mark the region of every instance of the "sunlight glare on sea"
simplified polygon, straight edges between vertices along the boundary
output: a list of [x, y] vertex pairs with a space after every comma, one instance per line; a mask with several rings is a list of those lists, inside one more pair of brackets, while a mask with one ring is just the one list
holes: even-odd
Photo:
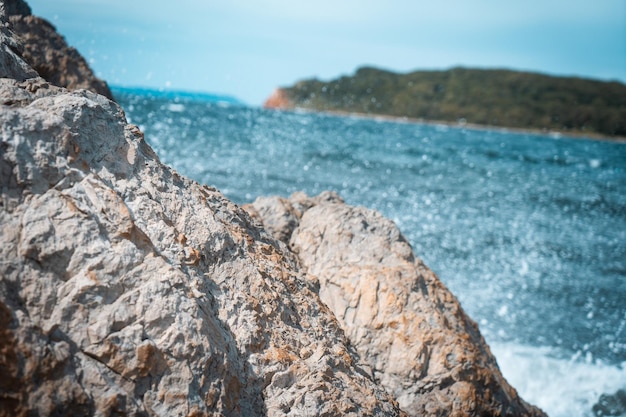
[[326, 190], [336, 190], [348, 203], [376, 209], [395, 222], [410, 241], [416, 254], [426, 262], [459, 299], [494, 351], [504, 374], [527, 401], [540, 405], [552, 417], [591, 416], [591, 407], [600, 396], [626, 386], [626, 143], [496, 131], [297, 112], [280, 112], [197, 99], [174, 100], [126, 90], [113, 90], [132, 123], [138, 124], [161, 159], [186, 176], [216, 187], [235, 202], [242, 204], [264, 195], [287, 195], [301, 190], [312, 196]]

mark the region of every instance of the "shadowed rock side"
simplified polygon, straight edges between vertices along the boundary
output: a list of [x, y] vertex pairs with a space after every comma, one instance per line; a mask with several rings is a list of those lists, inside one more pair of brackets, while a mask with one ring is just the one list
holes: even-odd
[[54, 85], [67, 88], [71, 90], [86, 89], [95, 92], [113, 100], [112, 94], [107, 84], [95, 76], [84, 58], [80, 55], [76, 49], [68, 46], [65, 40], [48, 21], [30, 14], [30, 8], [22, 0], [4, 0], [7, 15], [10, 16], [10, 27], [13, 32], [18, 35], [20, 42], [23, 46], [21, 54], [25, 61], [44, 79]]
[[26, 16], [31, 15], [31, 8], [27, 3], [22, 0], [4, 0], [0, 2], [0, 8], [4, 8], [4, 13], [7, 16], [18, 15], [22, 15]]
[[626, 416], [626, 389], [621, 389], [613, 394], [602, 394], [597, 402], [592, 409], [595, 417], [616, 416]]
[[[9, 18], [8, 11], [17, 9], [21, 3], [6, 3], [0, 0], [0, 78], [10, 78], [19, 81], [23, 81], [30, 78], [39, 76], [23, 59], [21, 55], [24, 49], [22, 44], [17, 41], [14, 33], [9, 30], [7, 22]], [[12, 4], [12, 8], [7, 6]]]
[[288, 243], [312, 281], [319, 286], [319, 295], [335, 314], [349, 339], [362, 359], [367, 362], [376, 380], [396, 398], [404, 411], [416, 416], [543, 416], [542, 411], [523, 401], [501, 375], [495, 360], [476, 325], [464, 312], [456, 299], [429, 269], [413, 255], [412, 249], [395, 225], [375, 211], [347, 205], [335, 194], [327, 192], [313, 198], [297, 192], [288, 199], [277, 197], [262, 197], [246, 208], [276, 237]]
[[2, 26], [0, 54], [0, 192], [0, 416], [103, 415], [204, 416], [402, 415], [393, 399], [360, 366], [336, 320], [284, 246], [250, 223], [248, 215], [212, 188], [188, 180], [161, 163], [136, 127], [128, 125], [119, 106], [103, 97], [85, 90], [70, 93], [39, 78], [15, 52], [17, 44], [10, 31]]

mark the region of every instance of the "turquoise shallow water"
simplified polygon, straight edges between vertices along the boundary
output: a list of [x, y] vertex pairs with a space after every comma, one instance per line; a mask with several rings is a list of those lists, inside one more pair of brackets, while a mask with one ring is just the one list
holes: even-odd
[[337, 190], [348, 203], [377, 209], [397, 223], [417, 253], [458, 297], [467, 312], [477, 321], [507, 377], [526, 399], [545, 408], [553, 416], [590, 415], [590, 407], [600, 394], [626, 387], [626, 144], [537, 135], [292, 112], [276, 112], [194, 97], [154, 97], [149, 91], [113, 90], [131, 122], [139, 125], [161, 159], [185, 175], [218, 188], [237, 203], [246, 203], [261, 195], [288, 195], [301, 189], [312, 196], [324, 190]]

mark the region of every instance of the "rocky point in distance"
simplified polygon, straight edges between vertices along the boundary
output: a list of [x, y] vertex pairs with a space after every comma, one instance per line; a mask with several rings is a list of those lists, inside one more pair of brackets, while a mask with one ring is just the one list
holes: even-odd
[[81, 67], [77, 85], [58, 86], [33, 70], [26, 40], [48, 23], [32, 18], [35, 26], [14, 24], [31, 12], [21, 0], [0, 2], [0, 80], [1, 172], [0, 225], [0, 416], [52, 415], [225, 416], [343, 416], [543, 416], [542, 411], [524, 402], [502, 376], [494, 358], [474, 322], [466, 315], [456, 299], [416, 256], [396, 226], [375, 211], [347, 205], [333, 192], [311, 197], [298, 193], [288, 198], [262, 197], [243, 209], [232, 203], [214, 188], [191, 181], [160, 162], [139, 129], [126, 121], [123, 110], [107, 97], [81, 88], [93, 76], [87, 67]]
[[571, 77], [557, 77], [534, 73], [506, 70], [495, 70], [456, 68], [444, 71], [419, 71], [403, 74], [367, 67], [357, 69], [354, 75], [341, 77], [327, 82], [314, 79], [301, 81], [290, 87], [278, 88], [266, 101], [264, 106], [268, 108], [291, 109], [297, 108], [318, 111], [388, 116], [423, 121], [429, 121], [542, 131], [556, 131], [575, 135], [598, 136], [609, 138], [626, 138], [626, 85], [617, 81], [609, 82]]

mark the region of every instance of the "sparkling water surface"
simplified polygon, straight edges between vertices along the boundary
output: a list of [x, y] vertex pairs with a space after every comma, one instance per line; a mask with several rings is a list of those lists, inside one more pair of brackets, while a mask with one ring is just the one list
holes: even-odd
[[600, 394], [626, 387], [626, 143], [549, 136], [296, 112], [280, 112], [203, 100], [152, 96], [147, 91], [113, 90], [131, 123], [138, 124], [162, 161], [199, 182], [215, 186], [236, 203], [247, 203], [262, 195], [288, 195], [300, 189], [311, 196], [325, 190], [335, 190], [350, 204], [374, 208], [395, 221], [419, 255], [457, 296], [492, 347], [505, 376], [527, 400], [544, 408], [551, 416], [587, 416]]

